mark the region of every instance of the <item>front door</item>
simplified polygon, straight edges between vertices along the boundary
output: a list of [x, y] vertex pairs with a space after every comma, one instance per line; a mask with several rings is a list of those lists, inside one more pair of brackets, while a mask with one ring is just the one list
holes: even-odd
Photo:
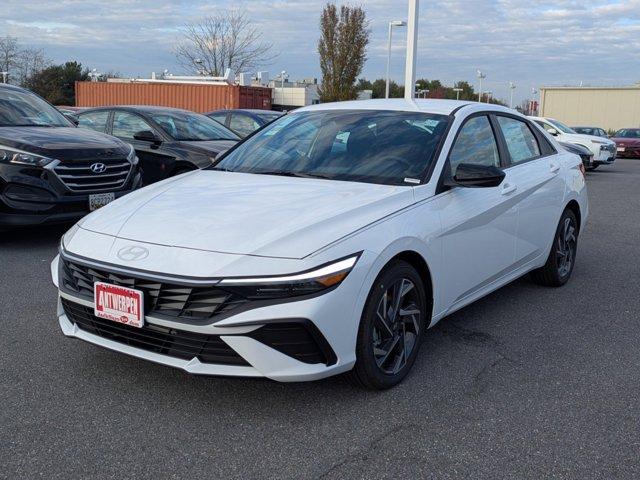
[[146, 186], [167, 177], [174, 163], [174, 157], [163, 152], [162, 145], [155, 145], [150, 142], [137, 140], [134, 137], [135, 134], [145, 130], [157, 133], [153, 127], [140, 116], [134, 113], [116, 110], [113, 115], [112, 134], [113, 135], [128, 143], [132, 144], [139, 159], [143, 175], [143, 181]]
[[[501, 185], [496, 187], [480, 188], [455, 187], [439, 195], [438, 202], [442, 218], [442, 230], [443, 266], [445, 282], [442, 301], [445, 308], [452, 309], [473, 299], [481, 292], [510, 272], [514, 263], [518, 212], [514, 197], [517, 187], [508, 173]], [[473, 116], [462, 126], [448, 156], [453, 174], [460, 163], [502, 166], [495, 134], [488, 115]]]

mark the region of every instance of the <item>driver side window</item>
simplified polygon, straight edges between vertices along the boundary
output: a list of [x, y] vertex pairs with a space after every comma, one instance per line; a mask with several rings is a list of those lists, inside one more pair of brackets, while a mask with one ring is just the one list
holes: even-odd
[[134, 134], [144, 130], [151, 131], [155, 131], [152, 127], [138, 115], [122, 111], [116, 111], [114, 115], [112, 131], [112, 135], [120, 138], [133, 139]]
[[454, 175], [458, 165], [462, 163], [466, 163], [500, 167], [500, 161], [497, 144], [495, 138], [490, 122], [487, 116], [478, 116], [470, 119], [461, 128], [449, 155], [449, 160], [451, 167], [451, 174]]

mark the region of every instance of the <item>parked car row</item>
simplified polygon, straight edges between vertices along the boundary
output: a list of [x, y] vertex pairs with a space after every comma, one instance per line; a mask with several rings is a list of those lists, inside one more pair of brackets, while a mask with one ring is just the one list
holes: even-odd
[[640, 128], [626, 128], [618, 130], [610, 136], [602, 128], [596, 127], [572, 127], [577, 133], [597, 136], [611, 139], [616, 144], [617, 156], [627, 158], [640, 158]]
[[211, 166], [219, 154], [234, 146], [242, 137], [223, 124], [233, 125], [243, 137], [280, 116], [281, 112], [236, 110], [215, 113], [224, 122], [220, 123], [204, 115], [180, 109], [146, 106], [116, 106], [96, 108], [54, 107], [32, 92], [18, 87], [2, 84], [0, 88], [0, 227], [73, 221], [131, 191], [167, 178]]
[[601, 165], [608, 165], [614, 163], [617, 151], [616, 142], [600, 136], [576, 133], [577, 132], [556, 119], [545, 117], [529, 117], [535, 122], [553, 136], [560, 142], [568, 143], [580, 146], [588, 150], [592, 153], [593, 157], [590, 169], [592, 170], [597, 168]]

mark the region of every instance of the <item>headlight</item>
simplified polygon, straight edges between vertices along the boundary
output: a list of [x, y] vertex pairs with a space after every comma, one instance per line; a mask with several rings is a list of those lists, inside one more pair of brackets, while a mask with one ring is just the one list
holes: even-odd
[[267, 277], [237, 278], [222, 279], [217, 285], [217, 287], [248, 299], [265, 299], [282, 298], [313, 294], [327, 290], [338, 285], [347, 277], [359, 258], [359, 253], [315, 268], [308, 271], [290, 275]]
[[15, 164], [19, 164], [42, 167], [52, 162], [53, 159], [39, 155], [34, 154], [13, 148], [0, 145], [0, 162], [6, 162]]
[[128, 161], [133, 165], [137, 165], [139, 160], [137, 156], [136, 157], [136, 152], [134, 148], [131, 144], [128, 144], [130, 150], [127, 157]]

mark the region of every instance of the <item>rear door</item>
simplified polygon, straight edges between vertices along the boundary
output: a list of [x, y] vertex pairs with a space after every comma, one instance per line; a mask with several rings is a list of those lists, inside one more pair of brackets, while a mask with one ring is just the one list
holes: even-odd
[[[443, 304], [450, 309], [470, 301], [512, 271], [515, 256], [517, 223], [517, 203], [513, 198], [516, 188], [512, 178], [508, 175], [499, 187], [475, 188], [454, 187], [439, 195], [438, 202], [441, 212], [443, 228], [442, 243], [445, 284], [443, 290]], [[501, 154], [493, 125], [487, 113], [469, 117], [458, 131], [448, 157], [452, 176], [460, 163], [502, 166]]]
[[127, 111], [119, 110], [115, 110], [113, 114], [112, 127], [112, 134], [124, 141], [133, 145], [140, 162], [143, 173], [143, 180], [145, 185], [147, 185], [166, 178], [173, 168], [175, 161], [174, 156], [164, 150], [162, 144], [158, 145], [151, 142], [137, 140], [133, 137], [137, 133], [145, 130], [155, 132], [159, 137], [161, 134], [154, 128], [141, 115]]
[[560, 217], [564, 195], [564, 182], [561, 174], [562, 168], [561, 158], [552, 145], [533, 126], [519, 117], [497, 114], [495, 117], [500, 139], [504, 144], [507, 155], [507, 166], [505, 170], [517, 188], [513, 195], [518, 202], [519, 215], [516, 248], [516, 267], [522, 267], [542, 256], [546, 256]]

